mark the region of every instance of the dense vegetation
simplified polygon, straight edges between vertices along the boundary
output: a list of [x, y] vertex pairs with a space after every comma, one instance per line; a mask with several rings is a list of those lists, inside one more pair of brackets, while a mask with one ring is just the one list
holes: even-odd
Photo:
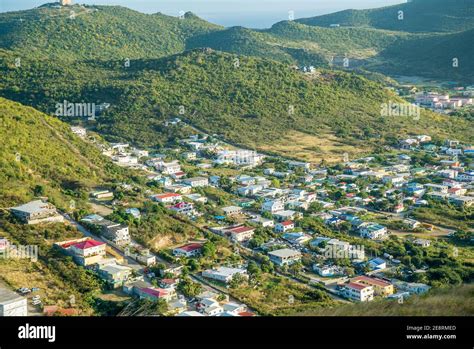
[[87, 192], [92, 187], [120, 177], [122, 170], [105, 159], [95, 147], [81, 140], [70, 131], [69, 126], [55, 118], [48, 116], [33, 109], [5, 99], [0, 97], [0, 138], [2, 142], [0, 149], [0, 203], [1, 207], [22, 203], [36, 196], [48, 196], [52, 202], [60, 207], [69, 209], [71, 199], [77, 201], [77, 205], [87, 197]]
[[[124, 69], [121, 61], [65, 64], [25, 59], [20, 69], [13, 67], [3, 68], [4, 75], [0, 82], [0, 93], [11, 99], [33, 105], [46, 112], [54, 113], [56, 103], [63, 101], [98, 103], [107, 101], [113, 105], [106, 114], [98, 118], [97, 124], [90, 125], [111, 139], [125, 139], [141, 145], [153, 146], [166, 144], [183, 134], [183, 127], [164, 127], [164, 121], [173, 116], [177, 116], [208, 132], [220, 134], [232, 142], [253, 148], [278, 142], [292, 131], [324, 138], [329, 134], [334, 135], [339, 140], [368, 149], [381, 139], [387, 141], [400, 134], [411, 132], [426, 132], [465, 139], [472, 133], [468, 123], [462, 118], [436, 116], [427, 112], [415, 123], [411, 117], [384, 117], [380, 115], [381, 104], [397, 100], [397, 96], [383, 89], [381, 85], [354, 74], [332, 71], [324, 71], [311, 75], [306, 75], [292, 69], [287, 65], [270, 60], [253, 58], [203, 50], [196, 50], [161, 59], [131, 61], [131, 67]], [[13, 57], [4, 51], [3, 62], [11, 62]]]
[[[437, 35], [430, 35], [423, 37], [410, 38], [409, 40], [399, 41], [383, 50], [377, 58], [378, 63], [366, 68], [390, 74], [397, 74], [415, 76], [423, 76], [435, 78], [442, 78], [454, 81], [474, 81], [474, 45], [467, 44], [474, 41], [474, 29], [467, 31], [458, 33]], [[454, 59], [458, 59], [454, 65]]]
[[1, 236], [7, 238], [12, 244], [26, 246], [38, 246], [38, 260], [16, 259], [1, 258], [0, 265], [2, 271], [0, 278], [14, 288], [25, 287], [35, 287], [39, 288], [44, 305], [56, 305], [68, 308], [72, 305], [84, 315], [91, 315], [103, 284], [93, 273], [75, 264], [72, 259], [53, 247], [54, 242], [80, 237], [81, 235], [75, 228], [62, 224], [56, 224], [45, 226], [31, 226], [20, 224], [9, 214], [2, 212], [0, 216], [0, 226]]
[[76, 5], [69, 8], [58, 9], [45, 6], [27, 11], [0, 13], [0, 48], [11, 50], [42, 58], [46, 55], [51, 58], [75, 60], [79, 58], [84, 60], [101, 59], [127, 59], [132, 59], [163, 56], [184, 51], [186, 38], [222, 28], [205, 21], [190, 13], [183, 15], [182, 19], [161, 14], [143, 14], [120, 6], [88, 6]]
[[[406, 3], [374, 9], [364, 10], [347, 10], [325, 15], [297, 20], [298, 22], [309, 25], [327, 27], [333, 24], [339, 24], [345, 26], [368, 26], [376, 28], [400, 31], [417, 32], [443, 32], [467, 30], [474, 28], [474, 9], [468, 0], [415, 0]], [[399, 20], [399, 11], [403, 11], [403, 20]]]

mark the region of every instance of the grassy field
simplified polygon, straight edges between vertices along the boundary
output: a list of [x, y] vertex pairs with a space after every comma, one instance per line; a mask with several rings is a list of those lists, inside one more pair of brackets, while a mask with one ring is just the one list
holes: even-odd
[[316, 311], [305, 311], [294, 315], [307, 316], [474, 316], [474, 285], [470, 284], [457, 287], [434, 290], [423, 296], [413, 296], [405, 301], [402, 305], [395, 300], [382, 300], [369, 303], [345, 305], [328, 308], [322, 308]]
[[[35, 295], [39, 295], [44, 305], [57, 305], [66, 308], [70, 307], [70, 300], [72, 295], [76, 299], [80, 299], [80, 294], [67, 283], [54, 274], [41, 262], [33, 262], [25, 259], [17, 260], [12, 260], [0, 259], [0, 280], [14, 290], [24, 286], [29, 288], [36, 287], [40, 289]], [[92, 315], [94, 310], [90, 307], [85, 307], [87, 303], [81, 302], [81, 315]]]
[[[322, 291], [314, 290], [308, 286], [294, 282], [279, 276], [263, 274], [258, 286], [253, 287], [249, 286], [242, 286], [236, 289], [231, 289], [230, 292], [232, 296], [238, 299], [257, 311], [260, 315], [275, 316], [294, 315], [300, 312], [316, 311], [335, 304], [323, 291], [320, 299], [318, 295]], [[313, 292], [317, 292], [316, 296]]]
[[350, 159], [365, 152], [371, 151], [369, 147], [358, 146], [341, 143], [336, 137], [330, 134], [316, 136], [296, 131], [291, 131], [285, 136], [271, 144], [266, 144], [258, 145], [257, 148], [264, 151], [272, 153], [278, 153], [284, 156], [292, 158], [296, 158], [311, 162], [319, 162], [323, 159], [329, 163], [334, 163], [343, 161], [346, 152]]

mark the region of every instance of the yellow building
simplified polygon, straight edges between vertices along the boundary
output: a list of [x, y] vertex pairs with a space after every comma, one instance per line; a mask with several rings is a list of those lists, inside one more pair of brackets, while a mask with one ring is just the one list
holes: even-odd
[[390, 282], [376, 278], [362, 275], [351, 279], [351, 282], [371, 286], [375, 289], [374, 290], [375, 295], [385, 297], [393, 294], [394, 292], [394, 286]]

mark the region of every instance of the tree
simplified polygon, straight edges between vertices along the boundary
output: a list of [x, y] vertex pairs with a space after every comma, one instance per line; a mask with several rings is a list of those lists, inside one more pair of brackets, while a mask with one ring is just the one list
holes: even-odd
[[190, 259], [187, 264], [191, 271], [195, 271], [199, 269], [200, 267], [200, 265], [198, 261], [194, 259]]
[[264, 241], [263, 237], [259, 236], [256, 236], [250, 240], [249, 243], [249, 247], [251, 248], [255, 248], [261, 246], [264, 242]]
[[202, 292], [202, 288], [201, 284], [194, 282], [189, 278], [187, 277], [180, 281], [177, 287], [178, 291], [179, 291], [184, 295], [187, 297], [193, 298]]
[[36, 185], [34, 188], [33, 192], [35, 196], [44, 196], [45, 192], [44, 187], [41, 185]]
[[232, 288], [236, 288], [243, 284], [246, 280], [246, 278], [240, 273], [236, 273], [232, 278], [230, 282], [229, 281], [229, 286]]
[[317, 213], [322, 211], [323, 209], [323, 205], [321, 203], [317, 202], [314, 202], [310, 204], [308, 211], [310, 213]]
[[289, 268], [289, 272], [293, 275], [296, 276], [300, 273], [301, 273], [303, 265], [299, 262], [295, 262], [297, 263], [293, 263]]
[[215, 257], [217, 250], [216, 246], [213, 242], [209, 241], [205, 243], [202, 248], [202, 255], [205, 257], [211, 257], [211, 258]]
[[261, 270], [257, 263], [253, 261], [250, 261], [247, 267], [247, 271], [250, 275], [255, 276], [259, 275], [261, 272]]

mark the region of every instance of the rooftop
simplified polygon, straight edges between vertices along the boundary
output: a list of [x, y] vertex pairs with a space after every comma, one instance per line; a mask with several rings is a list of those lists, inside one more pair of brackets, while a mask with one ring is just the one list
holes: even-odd
[[83, 250], [86, 249], [102, 245], [105, 245], [105, 243], [94, 240], [90, 239], [92, 240], [81, 241], [83, 242], [76, 243], [70, 246], [74, 246], [75, 248]]
[[270, 255], [283, 258], [292, 257], [296, 257], [301, 255], [302, 254], [298, 251], [290, 249], [286, 249], [287, 248], [283, 249], [277, 250], [267, 253]]
[[175, 248], [178, 249], [183, 250], [187, 252], [195, 251], [196, 250], [201, 249], [203, 245], [199, 243], [191, 243]]
[[0, 304], [5, 304], [14, 302], [20, 300], [25, 298], [23, 297], [8, 289], [4, 288], [0, 288]]
[[48, 203], [46, 203], [40, 200], [35, 200], [30, 202], [16, 207], [12, 207], [11, 209], [18, 211], [20, 211], [32, 214], [34, 213], [38, 213], [51, 209], [52, 205]]

